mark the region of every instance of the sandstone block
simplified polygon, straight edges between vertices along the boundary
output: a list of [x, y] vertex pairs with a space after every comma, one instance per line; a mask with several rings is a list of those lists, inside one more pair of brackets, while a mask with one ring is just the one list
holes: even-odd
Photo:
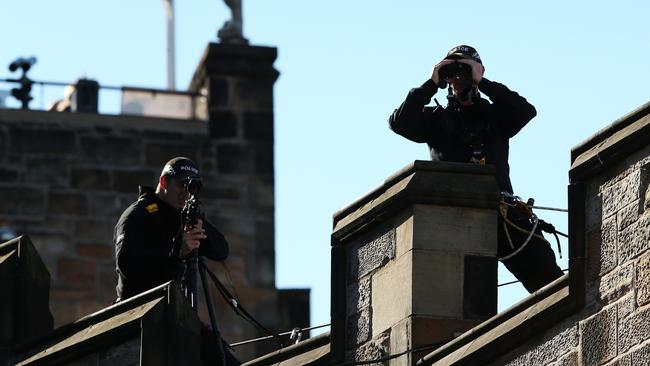
[[95, 289], [95, 284], [97, 263], [93, 261], [68, 258], [61, 258], [58, 262], [58, 282], [62, 285], [72, 288], [80, 288]]
[[161, 171], [165, 163], [171, 159], [178, 156], [184, 156], [191, 159], [200, 165], [201, 162], [197, 160], [199, 148], [198, 143], [188, 142], [186, 137], [182, 143], [165, 143], [151, 142], [145, 144], [144, 148], [145, 164], [157, 171]]
[[227, 79], [215, 77], [211, 77], [208, 81], [209, 86], [209, 104], [211, 107], [220, 106], [224, 106], [228, 105], [230, 93], [230, 84]]
[[601, 243], [599, 252], [594, 254], [598, 255], [598, 260], [600, 269], [598, 274], [603, 275], [611, 271], [617, 264], [617, 234], [618, 236], [616, 216], [603, 221], [601, 228]]
[[[466, 208], [462, 207], [451, 207], [424, 205], [416, 205], [414, 210], [413, 241], [414, 248], [433, 250], [457, 252], [463, 252], [467, 254], [496, 255], [497, 215], [496, 210]], [[468, 225], [469, 221], [473, 225]]]
[[71, 187], [83, 190], [106, 190], [111, 188], [111, 176], [110, 171], [99, 168], [85, 168], [72, 168], [70, 175]]
[[259, 175], [274, 175], [274, 148], [272, 142], [257, 142], [254, 151], [254, 165], [255, 167], [254, 172]]
[[86, 196], [84, 194], [65, 192], [50, 191], [48, 202], [48, 214], [55, 215], [78, 216], [83, 216], [88, 213]]
[[273, 112], [246, 112], [244, 115], [244, 138], [255, 141], [259, 141], [274, 142], [274, 127]]
[[650, 303], [650, 252], [646, 252], [638, 261], [636, 267], [636, 290], [637, 302], [640, 307], [649, 303]]
[[24, 178], [24, 182], [39, 184], [47, 184], [53, 187], [67, 187], [69, 184], [68, 165], [66, 161], [60, 158], [56, 159], [48, 158], [35, 158], [33, 159], [26, 159], [25, 163]]
[[375, 237], [367, 237], [352, 245], [349, 253], [350, 262], [348, 265], [349, 271], [348, 278], [352, 280], [360, 278], [366, 275], [389, 262], [391, 259], [395, 258], [395, 229], [390, 229], [381, 233]]
[[619, 262], [623, 263], [638, 256], [640, 254], [650, 249], [650, 211], [646, 211], [636, 222], [621, 231], [618, 236], [618, 244]]
[[616, 306], [611, 306], [602, 310], [586, 320], [580, 322], [580, 330], [581, 358], [583, 366], [600, 365], [608, 361], [617, 355], [617, 341], [616, 337], [617, 325]]
[[620, 210], [617, 214], [618, 218], [618, 230], [624, 229], [635, 222], [639, 216], [639, 201], [637, 200]]
[[95, 136], [83, 136], [80, 141], [81, 145], [81, 159], [83, 162], [126, 166], [137, 165], [141, 164], [141, 141], [132, 138], [109, 136], [93, 137]]
[[639, 308], [629, 316], [620, 320], [618, 328], [618, 350], [619, 354], [623, 354], [633, 347], [642, 343], [650, 338], [650, 308], [646, 307], [642, 308]]
[[238, 123], [237, 116], [231, 111], [214, 110], [210, 112], [209, 120], [210, 138], [236, 138], [238, 135]]
[[362, 345], [352, 352], [352, 360], [356, 362], [365, 361], [369, 361], [385, 357], [390, 353], [390, 331], [381, 334], [374, 338], [370, 341]]
[[578, 353], [575, 351], [571, 351], [565, 355], [560, 358], [555, 365], [558, 366], [574, 366], [578, 365]]
[[46, 196], [44, 188], [37, 187], [39, 188], [20, 185], [16, 186], [10, 185], [2, 185], [3, 198], [0, 202], [0, 214], [11, 215], [18, 215], [41, 216], [45, 213], [45, 200]]
[[75, 230], [76, 236], [75, 236], [78, 242], [89, 243], [89, 242], [98, 243], [105, 243], [107, 244], [112, 243], [113, 232], [116, 219], [112, 220], [103, 220], [87, 219], [77, 221]]
[[347, 348], [350, 349], [360, 344], [369, 340], [372, 333], [372, 311], [371, 307], [366, 307], [357, 313], [348, 317], [347, 319], [346, 334]]
[[[129, 193], [134, 193], [134, 201], [138, 192], [138, 186], [141, 185], [155, 188], [158, 181], [159, 173], [156, 173], [152, 170], [137, 170], [133, 171], [129, 170], [116, 170], [113, 174], [114, 176], [113, 189], [118, 192]], [[162, 170], [162, 164], [159, 170]]]
[[9, 133], [9, 139], [12, 153], [19, 154], [36, 154], [55, 155], [74, 154], [77, 149], [77, 142], [75, 132], [71, 130], [52, 128], [37, 128], [33, 126], [26, 126], [22, 127], [11, 127]]
[[634, 265], [632, 263], [620, 267], [608, 274], [602, 277], [599, 289], [600, 295], [600, 299], [606, 302], [609, 302], [615, 299], [619, 298], [632, 289], [632, 287], [634, 276]]
[[223, 143], [218, 145], [217, 150], [217, 161], [219, 173], [232, 174], [251, 174], [254, 170], [254, 154], [247, 148], [238, 144], [229, 143], [227, 144]]
[[346, 301], [348, 305], [347, 312], [350, 315], [358, 312], [362, 309], [367, 307], [371, 305], [370, 301], [371, 297], [371, 277], [369, 276], [364, 278], [347, 286], [347, 296]]
[[636, 169], [625, 177], [601, 192], [602, 198], [602, 214], [603, 218], [608, 217], [639, 198], [640, 181], [641, 175], [639, 169]]

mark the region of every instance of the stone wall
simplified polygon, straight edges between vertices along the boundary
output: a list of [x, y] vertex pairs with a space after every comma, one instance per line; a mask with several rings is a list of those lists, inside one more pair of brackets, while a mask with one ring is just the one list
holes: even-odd
[[[0, 204], [0, 226], [31, 237], [52, 276], [51, 308], [57, 327], [110, 305], [115, 299], [116, 274], [114, 261], [113, 228], [123, 210], [137, 199], [138, 185], [155, 186], [164, 163], [175, 156], [186, 156], [196, 161], [202, 169], [204, 188], [201, 194], [202, 207], [208, 219], [220, 229], [230, 243], [231, 251], [225, 265], [212, 263], [211, 267], [240, 298], [242, 304], [266, 326], [277, 331], [309, 326], [309, 290], [282, 291], [275, 288], [275, 258], [273, 85], [278, 75], [273, 65], [276, 55], [275, 48], [210, 44], [192, 81], [193, 91], [206, 93], [208, 99], [209, 121], [163, 119], [158, 118], [0, 109], [0, 186], [4, 194]], [[225, 338], [232, 342], [264, 336], [232, 312], [213, 290], [218, 320]], [[273, 342], [238, 348], [238, 355], [244, 360], [273, 349]], [[206, 306], [201, 306], [203, 319], [207, 321]]]
[[[586, 180], [585, 232], [587, 255], [586, 286], [586, 304], [583, 310], [492, 363], [492, 365], [550, 365], [554, 366], [575, 365], [589, 366], [594, 365], [648, 365], [650, 358], [650, 187], [650, 147], [645, 146]], [[602, 140], [608, 137], [596, 136]]]

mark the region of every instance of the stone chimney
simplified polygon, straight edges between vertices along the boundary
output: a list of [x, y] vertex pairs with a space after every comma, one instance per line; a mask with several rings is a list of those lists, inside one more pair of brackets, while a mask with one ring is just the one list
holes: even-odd
[[[497, 288], [496, 229], [499, 192], [493, 167], [453, 163], [416, 161], [391, 177], [381, 186], [335, 214], [332, 238], [332, 353], [337, 362], [370, 360], [449, 340], [497, 313]], [[391, 361], [390, 365], [412, 365], [423, 353], [407, 353]]]

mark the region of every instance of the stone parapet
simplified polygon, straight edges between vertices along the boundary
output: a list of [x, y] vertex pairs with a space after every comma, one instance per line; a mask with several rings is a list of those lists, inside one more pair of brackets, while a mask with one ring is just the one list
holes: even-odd
[[[334, 215], [334, 229], [332, 235], [332, 352], [336, 360], [362, 361], [402, 352], [425, 345], [447, 341], [496, 313], [496, 226], [499, 192], [492, 167], [463, 164], [416, 161], [391, 177], [381, 186]], [[418, 359], [408, 353], [390, 362], [396, 365], [411, 365]]]

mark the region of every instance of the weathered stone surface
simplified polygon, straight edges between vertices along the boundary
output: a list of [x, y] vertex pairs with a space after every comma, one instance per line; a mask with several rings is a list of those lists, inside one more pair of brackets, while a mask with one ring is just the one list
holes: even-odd
[[93, 261], [68, 258], [61, 258], [58, 263], [58, 281], [60, 285], [63, 285], [69, 288], [93, 288], [94, 290], [95, 285], [96, 271], [97, 263]]
[[218, 144], [217, 151], [217, 160], [219, 173], [234, 174], [251, 174], [254, 170], [254, 155], [250, 150], [250, 149], [238, 144], [228, 143]]
[[646, 342], [643, 346], [630, 352], [631, 365], [636, 366], [650, 366], [650, 343]]
[[274, 148], [272, 143], [268, 142], [257, 142], [255, 147], [254, 154], [254, 163], [255, 167], [254, 172], [259, 175], [263, 175], [267, 174], [272, 175], [274, 172]]
[[608, 217], [639, 198], [640, 180], [640, 170], [636, 169], [630, 173], [624, 178], [615, 183], [601, 192], [602, 198], [602, 212], [603, 218]]
[[[141, 185], [155, 188], [158, 181], [158, 174], [151, 170], [146, 170], [126, 171], [118, 170], [113, 172], [114, 178], [113, 189], [118, 192], [129, 193], [133, 193], [135, 198], [138, 192], [138, 186]], [[162, 170], [162, 164], [160, 169]]]
[[632, 289], [632, 287], [634, 276], [634, 267], [632, 263], [619, 267], [615, 270], [603, 277], [602, 277], [599, 289], [600, 295], [600, 299], [606, 302], [609, 302], [615, 299], [619, 298]]
[[75, 233], [76, 233], [76, 238], [79, 242], [90, 243], [88, 242], [99, 243], [111, 243], [112, 241], [113, 231], [115, 223], [113, 220], [103, 220], [88, 219], [77, 221]]
[[555, 331], [551, 331], [549, 335], [531, 341], [528, 346], [524, 346], [518, 349], [524, 352], [518, 355], [506, 363], [498, 361], [491, 364], [492, 365], [521, 366], [546, 365], [575, 350], [578, 345], [578, 329], [576, 325], [572, 325], [567, 328], [561, 328]]
[[238, 125], [237, 116], [231, 111], [226, 111], [216, 110], [210, 112], [209, 122], [210, 134], [210, 138], [234, 138], [238, 136]]
[[390, 229], [382, 233], [373, 239], [362, 241], [352, 246], [349, 254], [350, 262], [348, 266], [350, 270], [348, 278], [352, 280], [360, 278], [366, 275], [372, 271], [382, 266], [395, 257], [395, 229]]
[[598, 260], [599, 259], [600, 268], [599, 275], [604, 275], [617, 266], [617, 224], [616, 217], [613, 217], [603, 222], [601, 228], [601, 243]]
[[348, 317], [347, 319], [346, 336], [347, 345], [348, 349], [353, 348], [357, 345], [366, 341], [369, 340], [372, 332], [372, 310], [370, 306], [362, 309], [357, 313]]
[[31, 215], [36, 216], [43, 215], [45, 211], [45, 192], [43, 188], [30, 187], [21, 185], [19, 186], [2, 185], [0, 188], [2, 190], [3, 196], [2, 200], [0, 200], [0, 214], [17, 215]]
[[622, 209], [617, 213], [618, 219], [618, 230], [624, 229], [635, 222], [639, 216], [639, 201], [637, 200]]
[[466, 254], [475, 254], [489, 256], [496, 256], [497, 240], [497, 214], [494, 209], [479, 209], [475, 208], [426, 205], [415, 205], [413, 221], [413, 247], [423, 249], [462, 252]]
[[40, 154], [53, 155], [72, 154], [76, 152], [76, 136], [74, 131], [65, 129], [47, 128], [39, 128], [32, 126], [23, 126], [19, 127], [10, 127], [9, 139], [12, 153], [21, 154]]
[[620, 232], [618, 238], [618, 243], [619, 263], [624, 263], [629, 260], [632, 259], [650, 248], [650, 211], [646, 211], [637, 221]]
[[114, 250], [113, 246], [109, 245], [85, 244], [78, 244], [76, 250], [77, 254], [83, 257], [89, 257], [103, 259], [113, 259], [114, 254]]
[[636, 307], [635, 299], [632, 293], [631, 295], [626, 296], [617, 302], [617, 314], [619, 325], [621, 321], [622, 321], [632, 315]]
[[273, 110], [273, 80], [255, 79], [239, 79], [235, 86], [235, 95], [240, 105], [258, 110]]
[[626, 318], [624, 318], [619, 321], [618, 334], [618, 348], [619, 354], [625, 353], [629, 349], [650, 339], [650, 308], [646, 307], [642, 308], [639, 308]]
[[[393, 326], [393, 325], [414, 313], [412, 305], [413, 301], [413, 295], [418, 294], [424, 296], [426, 293], [418, 293], [414, 287], [413, 283], [414, 279], [413, 262], [411, 255], [403, 255], [398, 259], [379, 269], [372, 274], [370, 300], [373, 310], [372, 314], [373, 318], [373, 338]], [[429, 292], [434, 293], [446, 303], [445, 294], [440, 294], [434, 291], [437, 289], [429, 289]], [[460, 300], [456, 303], [460, 308]]]
[[217, 78], [216, 77], [208, 79], [209, 89], [209, 105], [212, 107], [225, 106], [228, 104], [230, 92], [229, 91], [229, 84], [228, 80], [221, 78]]
[[577, 351], [571, 351], [565, 355], [560, 358], [555, 364], [554, 362], [554, 366], [577, 366], [578, 364], [578, 355]]
[[17, 180], [18, 176], [18, 170], [14, 168], [4, 167], [0, 167], [0, 182], [14, 182]]
[[617, 355], [617, 345], [616, 341], [617, 319], [616, 306], [611, 306], [602, 310], [593, 316], [585, 320], [580, 322], [580, 330], [581, 358], [583, 366], [599, 365], [608, 361]]
[[82, 216], [88, 213], [86, 196], [84, 194], [65, 192], [61, 192], [51, 191], [49, 195], [48, 204], [48, 214], [57, 215], [78, 216]]
[[[618, 357], [610, 362], [604, 365], [606, 366], [632, 366], [632, 363], [631, 354], [626, 354]], [[576, 366], [578, 365], [577, 363]]]
[[28, 183], [43, 184], [48, 184], [53, 187], [67, 187], [69, 183], [68, 169], [68, 165], [66, 161], [62, 159], [46, 158], [35, 158], [25, 160], [24, 181]]
[[273, 112], [248, 112], [244, 114], [244, 137], [249, 140], [273, 142], [274, 138], [274, 130]]
[[347, 294], [347, 311], [348, 315], [350, 315], [358, 312], [362, 309], [371, 305], [370, 303], [371, 297], [371, 276], [366, 277], [361, 279], [357, 282], [348, 285]]
[[162, 170], [165, 163], [171, 159], [178, 156], [183, 156], [191, 159], [198, 164], [201, 162], [197, 160], [198, 152], [198, 144], [187, 143], [184, 139], [185, 144], [177, 143], [147, 143], [144, 148], [145, 156], [145, 164], [158, 170]]
[[83, 190], [108, 190], [111, 186], [111, 175], [109, 170], [98, 168], [72, 168], [70, 175], [71, 187]]
[[650, 303], [650, 252], [646, 252], [638, 261], [636, 267], [636, 289], [637, 303], [641, 306]]
[[141, 142], [132, 138], [109, 136], [93, 137], [89, 136], [81, 137], [81, 161], [94, 163], [120, 165], [125, 166], [141, 164]]
[[[368, 342], [362, 345], [353, 351], [352, 361], [358, 362], [363, 361], [370, 361], [385, 357], [390, 353], [390, 330], [379, 335]], [[371, 363], [367, 364], [376, 366], [380, 365], [384, 365], [384, 363], [379, 362], [377, 363]]]
[[137, 199], [137, 187], [131, 187], [133, 188], [129, 191], [130, 195], [119, 195], [112, 193], [97, 193], [88, 195], [88, 211], [95, 217], [105, 217], [108, 219], [112, 219], [116, 221], [126, 208]]

